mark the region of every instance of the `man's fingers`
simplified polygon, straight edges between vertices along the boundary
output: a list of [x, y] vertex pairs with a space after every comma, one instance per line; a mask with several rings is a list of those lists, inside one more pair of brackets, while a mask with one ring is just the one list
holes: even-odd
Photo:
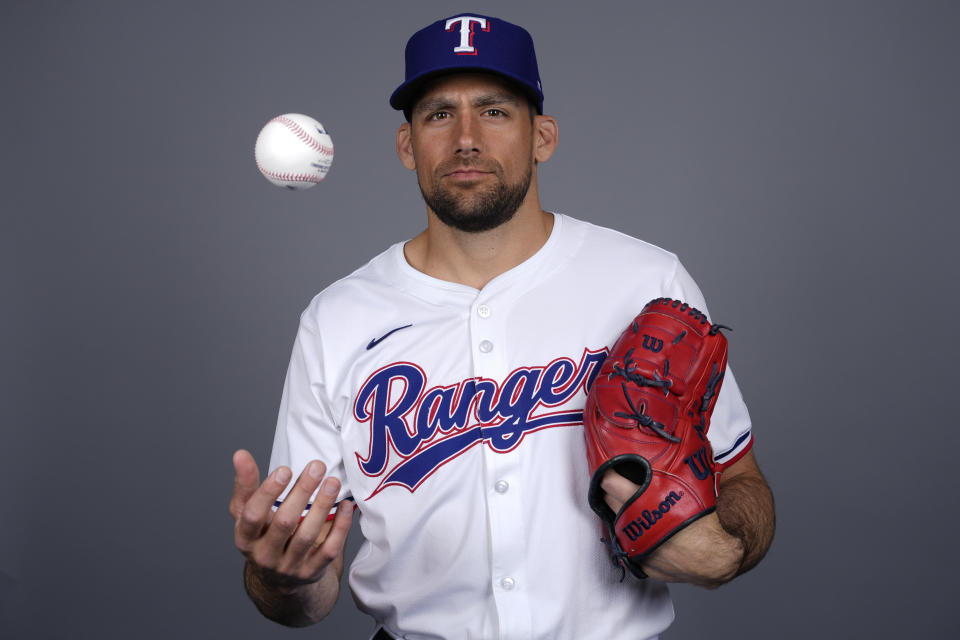
[[355, 503], [351, 500], [344, 499], [339, 505], [326, 537], [320, 542], [314, 545], [310, 562], [318, 574], [330, 563], [339, 560], [343, 553], [355, 509]]
[[234, 519], [239, 518], [241, 512], [248, 499], [257, 489], [260, 483], [259, 470], [253, 457], [248, 451], [241, 449], [233, 454], [233, 463], [235, 471], [235, 480], [233, 493], [229, 507], [230, 512]]
[[267, 477], [257, 490], [251, 495], [242, 509], [237, 522], [235, 535], [237, 544], [242, 549], [253, 541], [261, 537], [264, 526], [270, 518], [273, 504], [288, 484], [292, 475], [288, 467], [280, 467]]
[[633, 496], [640, 487], [615, 471], [611, 469], [605, 473], [601, 482], [601, 487], [605, 493], [604, 499], [607, 504], [614, 512], [618, 512], [622, 505]]
[[[270, 546], [283, 549], [300, 523], [301, 515], [306, 508], [312, 495], [320, 483], [326, 470], [325, 466], [322, 462], [315, 460], [308, 464], [274, 515], [265, 536]], [[323, 509], [321, 505], [314, 504], [310, 509], [319, 508]]]
[[[333, 524], [333, 519], [328, 516], [332, 503], [328, 504], [330, 498], [335, 499], [336, 493], [331, 496], [325, 493], [324, 489], [339, 492], [339, 483], [333, 478], [329, 478], [325, 481], [324, 486], [305, 517], [290, 540], [287, 551], [289, 556], [299, 559], [308, 554], [323, 542]], [[325, 494], [327, 498], [320, 498]]]

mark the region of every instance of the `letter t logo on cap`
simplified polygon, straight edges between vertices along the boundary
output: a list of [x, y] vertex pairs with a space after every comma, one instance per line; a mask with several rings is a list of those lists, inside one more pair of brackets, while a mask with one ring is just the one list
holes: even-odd
[[474, 23], [479, 24], [482, 30], [489, 32], [489, 26], [486, 18], [470, 16], [461, 16], [449, 19], [445, 23], [445, 31], [453, 31], [453, 26], [459, 22], [460, 24], [460, 45], [454, 48], [454, 52], [458, 55], [477, 55], [477, 50], [473, 45]]

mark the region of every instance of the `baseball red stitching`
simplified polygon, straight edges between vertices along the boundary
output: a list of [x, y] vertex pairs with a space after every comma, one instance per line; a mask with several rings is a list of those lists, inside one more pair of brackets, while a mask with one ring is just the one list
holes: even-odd
[[258, 169], [267, 176], [278, 180], [294, 182], [305, 182], [320, 183], [324, 178], [324, 176], [320, 176], [308, 174], [278, 173], [266, 169], [257, 163]]
[[333, 155], [334, 151], [333, 147], [328, 147], [323, 144], [311, 136], [309, 132], [302, 128], [299, 124], [292, 120], [283, 116], [278, 116], [271, 121], [276, 122], [281, 124], [286, 127], [302, 141], [315, 150], [327, 154]]

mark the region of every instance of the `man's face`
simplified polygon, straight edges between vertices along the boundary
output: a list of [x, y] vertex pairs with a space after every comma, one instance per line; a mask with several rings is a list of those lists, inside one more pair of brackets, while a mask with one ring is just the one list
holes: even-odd
[[487, 74], [462, 74], [442, 78], [429, 85], [411, 111], [410, 132], [413, 162], [417, 172], [420, 189], [426, 203], [444, 224], [466, 232], [479, 232], [494, 228], [511, 219], [526, 197], [534, 170], [533, 119], [528, 101], [495, 76]]

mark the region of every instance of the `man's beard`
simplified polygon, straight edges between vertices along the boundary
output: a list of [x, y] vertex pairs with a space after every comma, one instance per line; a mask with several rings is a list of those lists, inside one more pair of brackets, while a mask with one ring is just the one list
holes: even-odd
[[516, 184], [507, 184], [502, 178], [502, 171], [498, 166], [495, 175], [500, 179], [496, 186], [478, 194], [472, 199], [458, 197], [450, 190], [437, 186], [431, 193], [427, 193], [420, 184], [421, 192], [424, 200], [442, 223], [461, 231], [474, 233], [491, 230], [509, 221], [519, 208], [526, 196], [532, 179], [532, 167], [528, 167], [526, 174]]

